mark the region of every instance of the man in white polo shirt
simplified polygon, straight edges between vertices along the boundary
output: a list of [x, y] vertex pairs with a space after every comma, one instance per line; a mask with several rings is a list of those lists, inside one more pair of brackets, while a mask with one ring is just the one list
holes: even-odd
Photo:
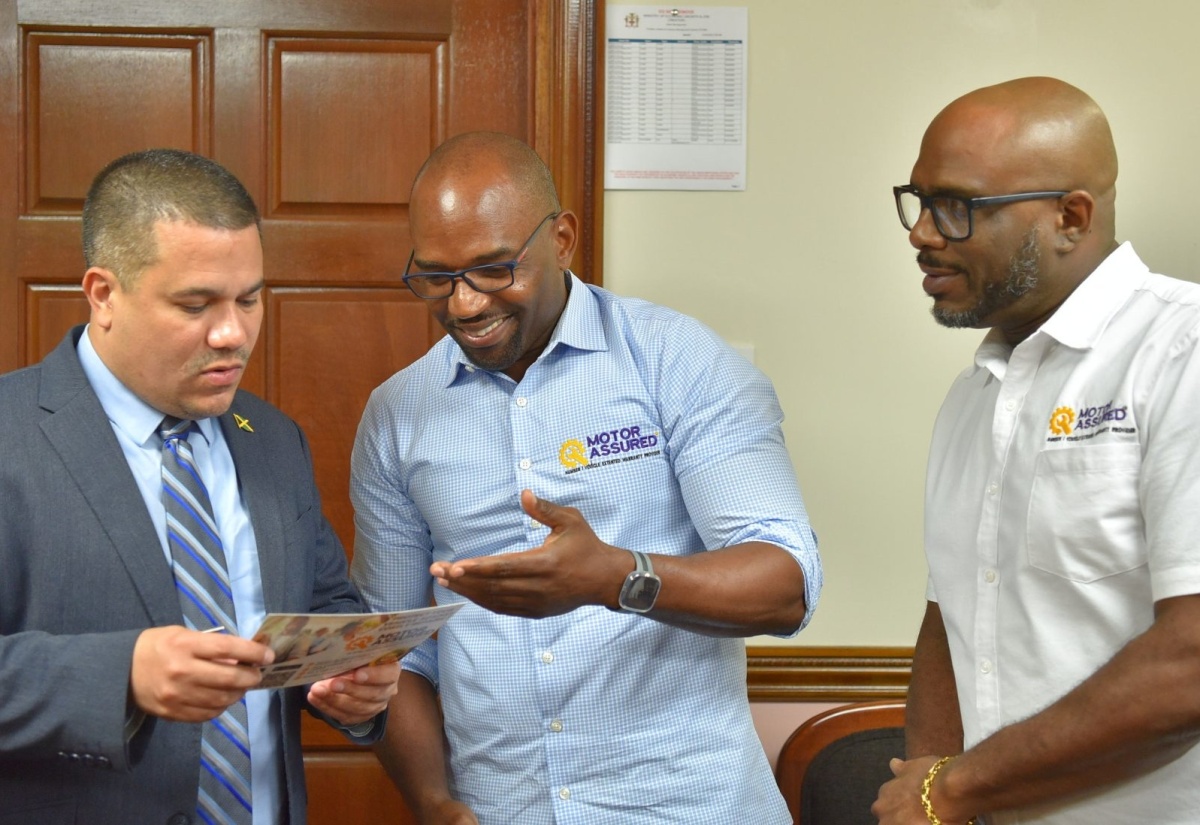
[[1085, 93], [1056, 79], [1025, 78], [974, 91], [946, 106], [927, 129], [909, 185], [895, 188], [897, 206], [914, 248], [935, 319], [945, 326], [989, 329], [971, 365], [952, 385], [934, 429], [926, 491], [926, 550], [930, 569], [927, 612], [917, 641], [908, 706], [908, 760], [892, 763], [896, 779], [883, 786], [873, 811], [885, 825], [893, 823], [1195, 823], [1200, 805], [1200, 600], [1200, 287], [1149, 272], [1129, 244], [1115, 241], [1116, 154], [1105, 115]]

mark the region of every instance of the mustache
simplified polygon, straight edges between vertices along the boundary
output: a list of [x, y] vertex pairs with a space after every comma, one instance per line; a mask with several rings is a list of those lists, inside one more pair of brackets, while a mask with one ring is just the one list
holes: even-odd
[[214, 364], [228, 361], [232, 359], [237, 361], [241, 367], [245, 367], [248, 362], [252, 349], [245, 347], [241, 347], [235, 350], [221, 350], [208, 353], [192, 362], [191, 367], [196, 370], [203, 371]]
[[917, 254], [916, 260], [919, 265], [925, 266], [930, 268], [951, 270], [962, 274], [966, 274], [966, 269], [960, 265], [941, 261], [928, 251], [924, 250]]

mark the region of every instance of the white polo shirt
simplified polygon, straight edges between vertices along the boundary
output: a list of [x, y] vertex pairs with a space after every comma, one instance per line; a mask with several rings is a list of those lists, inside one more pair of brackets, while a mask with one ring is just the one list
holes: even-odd
[[[949, 638], [967, 746], [1046, 707], [1095, 672], [1123, 646], [1152, 625], [1154, 601], [1200, 590], [1200, 286], [1151, 273], [1126, 243], [1106, 259], [1039, 330], [1013, 349], [993, 329], [977, 350], [974, 365], [955, 379], [936, 421], [927, 475], [925, 541], [930, 573], [928, 596], [939, 604]], [[1196, 823], [1200, 812], [1200, 748], [1195, 748], [1165, 768], [1066, 805], [989, 818], [988, 823]]]

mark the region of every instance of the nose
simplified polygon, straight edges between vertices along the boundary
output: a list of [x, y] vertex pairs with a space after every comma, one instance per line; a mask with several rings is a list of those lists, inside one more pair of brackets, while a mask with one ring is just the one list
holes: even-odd
[[931, 210], [927, 208], [923, 208], [909, 233], [910, 245], [919, 250], [925, 248], [944, 248], [947, 242], [945, 238], [937, 229]]
[[215, 314], [214, 321], [208, 332], [208, 343], [213, 349], [228, 350], [240, 348], [249, 340], [249, 332], [247, 326], [249, 315], [232, 304], [222, 308], [220, 312]]
[[447, 301], [448, 312], [453, 318], [468, 318], [473, 317], [481, 313], [491, 300], [488, 295], [477, 291], [468, 284], [461, 278], [457, 278], [453, 285], [453, 290]]

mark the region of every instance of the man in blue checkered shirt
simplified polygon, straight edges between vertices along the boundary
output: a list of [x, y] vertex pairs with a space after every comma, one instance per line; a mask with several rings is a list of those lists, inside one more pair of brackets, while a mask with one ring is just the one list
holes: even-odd
[[569, 271], [579, 220], [559, 204], [550, 172], [530, 147], [506, 135], [472, 132], [440, 145], [418, 174], [411, 197], [412, 252], [404, 279], [449, 335], [374, 392], [360, 424], [351, 467], [357, 532], [352, 575], [373, 609], [391, 610], [467, 600], [437, 637], [408, 654], [380, 758], [422, 823], [532, 823], [790, 823], [752, 723], [746, 694], [744, 637], [764, 633], [790, 637], [808, 622], [819, 596], [822, 569], [781, 431], [782, 414], [769, 380], [698, 322], [673, 311], [584, 284]]

